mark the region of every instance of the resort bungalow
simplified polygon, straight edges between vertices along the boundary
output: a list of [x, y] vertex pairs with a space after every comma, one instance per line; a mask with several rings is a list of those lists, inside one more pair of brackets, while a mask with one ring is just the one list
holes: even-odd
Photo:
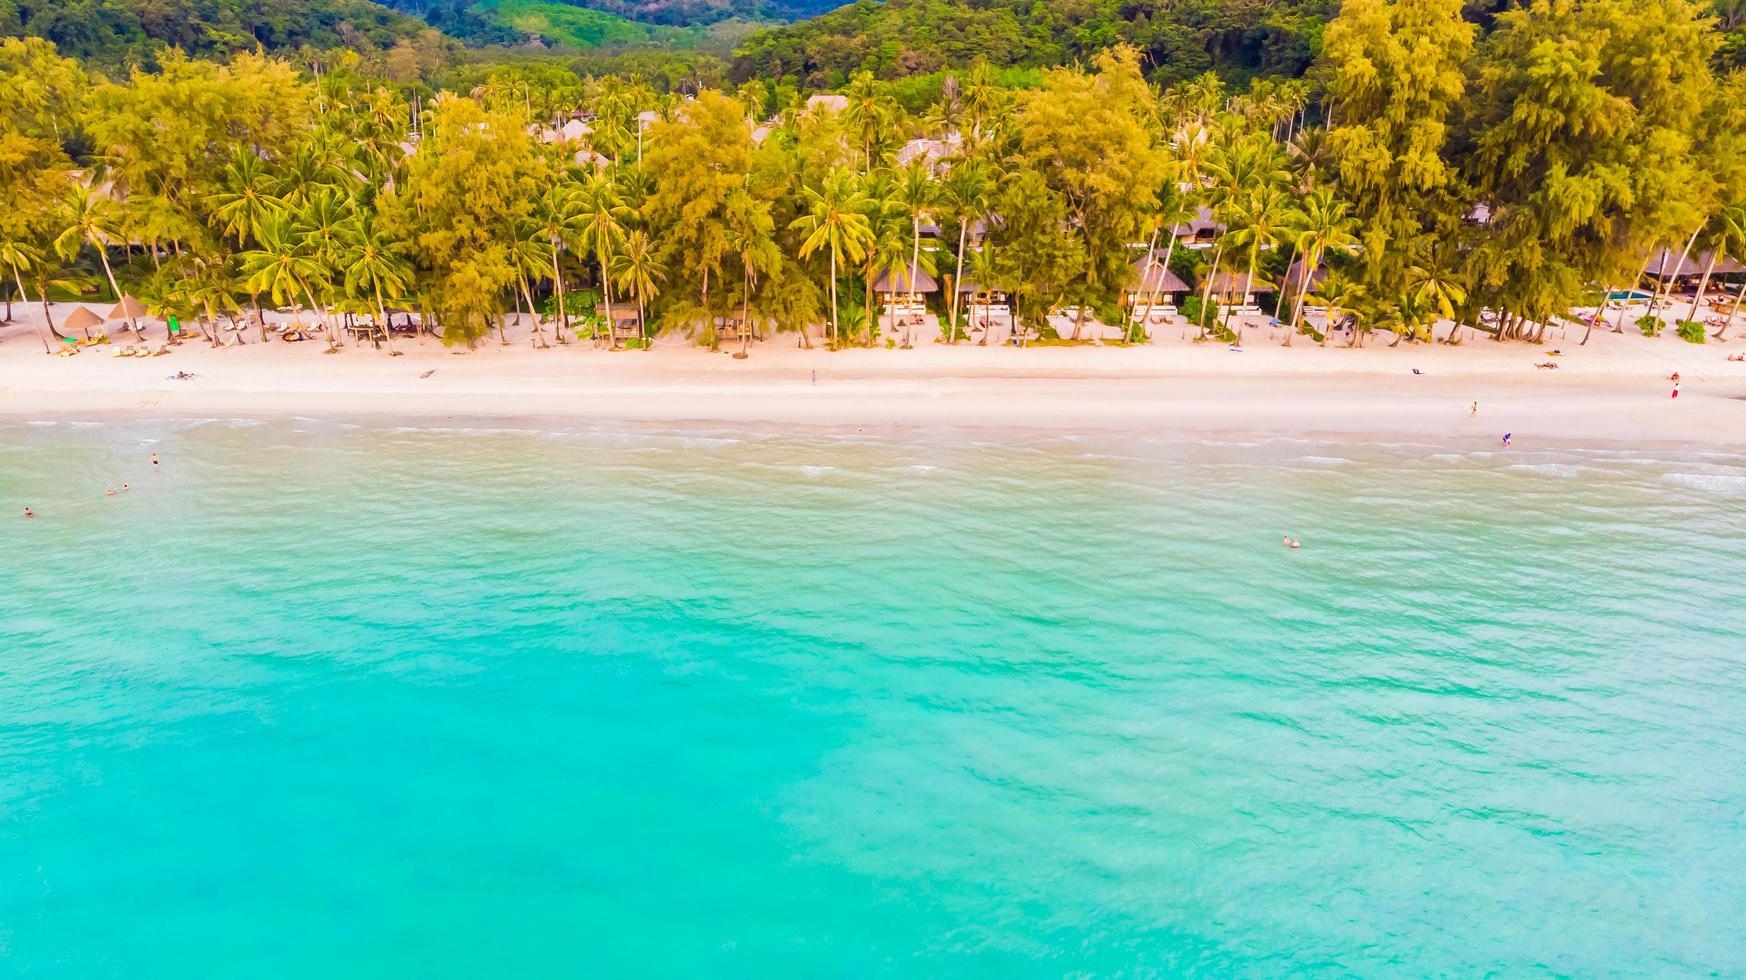
[[[1231, 307], [1238, 313], [1259, 313], [1260, 309], [1255, 300], [1257, 291], [1270, 291], [1273, 287], [1257, 275], [1251, 287], [1247, 271], [1235, 271], [1221, 270], [1212, 278], [1210, 287], [1212, 300], [1222, 308]], [[1197, 294], [1203, 293], [1207, 286], [1203, 283]], [[1246, 287], [1253, 290], [1246, 292]]]
[[917, 161], [933, 173], [938, 173], [946, 159], [955, 153], [959, 145], [959, 140], [955, 133], [947, 139], [913, 139], [899, 149], [896, 155], [896, 163], [901, 167]]
[[1225, 225], [1215, 220], [1212, 209], [1202, 206], [1197, 209], [1196, 217], [1187, 223], [1177, 226], [1174, 230], [1180, 244], [1190, 249], [1205, 249], [1213, 246], [1226, 229]]
[[874, 282], [874, 290], [881, 298], [886, 315], [920, 316], [926, 313], [925, 303], [920, 297], [924, 294], [936, 293], [940, 290], [935, 279], [923, 270], [917, 269], [913, 285], [909, 277], [910, 269], [906, 266], [898, 269], [881, 273]]
[[808, 97], [806, 104], [807, 110], [814, 110], [825, 113], [839, 113], [847, 108], [847, 97], [839, 94], [819, 93]]
[[[1303, 258], [1294, 260], [1287, 271], [1283, 288], [1287, 291], [1290, 300], [1295, 301], [1299, 290], [1303, 285], [1300, 277], [1303, 275]], [[1313, 294], [1328, 275], [1326, 265], [1319, 264], [1309, 273], [1308, 293]]]
[[[1191, 287], [1164, 264], [1165, 250], [1157, 250], [1148, 258], [1143, 258], [1134, 264], [1128, 288], [1128, 304], [1137, 316], [1145, 316], [1150, 313], [1173, 314], [1183, 297], [1192, 292]], [[1154, 312], [1153, 305], [1155, 301], [1158, 305]]]
[[1679, 284], [1695, 287], [1708, 270], [1714, 281], [1714, 277], [1730, 277], [1742, 274], [1746, 269], [1739, 261], [1725, 255], [1715, 259], [1713, 271], [1711, 267], [1712, 252], [1707, 251], [1686, 256], [1682, 263], [1680, 255], [1666, 247], [1654, 256], [1646, 269], [1646, 275], [1663, 282], [1670, 279]]
[[984, 288], [973, 276], [967, 275], [957, 285], [957, 291], [962, 308], [968, 311], [972, 317], [989, 317], [1004, 318], [1010, 316], [1009, 297], [1004, 291], [991, 288]]
[[[627, 340], [639, 339], [643, 336], [641, 317], [634, 304], [613, 303], [608, 335], [614, 347]], [[604, 319], [608, 316], [605, 304], [598, 304], [596, 308], [596, 314]]]

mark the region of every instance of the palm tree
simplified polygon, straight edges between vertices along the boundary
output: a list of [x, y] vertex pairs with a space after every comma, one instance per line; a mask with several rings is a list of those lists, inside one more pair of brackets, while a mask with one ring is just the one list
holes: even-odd
[[[635, 229], [626, 237], [623, 251], [614, 257], [613, 266], [617, 276], [617, 283], [635, 296], [639, 315], [639, 329], [643, 347], [647, 347], [647, 305], [659, 292], [658, 283], [666, 280], [666, 268], [656, 253], [654, 244], [645, 230]], [[611, 329], [609, 312], [609, 334]]]
[[280, 204], [273, 194], [274, 181], [261, 158], [248, 147], [239, 147], [223, 171], [223, 187], [209, 196], [206, 202], [210, 223], [241, 246], [254, 239], [268, 220], [280, 211]]
[[[614, 249], [619, 240], [624, 237], [624, 224], [634, 216], [623, 200], [619, 189], [607, 173], [596, 171], [576, 191], [576, 207], [580, 222], [582, 251], [592, 251], [598, 264], [602, 285], [603, 297], [610, 335], [614, 316], [612, 306], [612, 280], [608, 268], [615, 266]], [[639, 330], [646, 341], [646, 328], [639, 322]], [[639, 301], [639, 315], [643, 307]]]
[[[338, 268], [343, 239], [349, 225], [354, 220], [355, 210], [352, 200], [331, 187], [322, 186], [312, 190], [305, 205], [295, 213], [290, 233], [312, 260], [311, 270], [305, 277], [306, 286], [310, 288], [312, 303], [317, 293], [313, 286], [320, 284], [319, 296], [326, 298], [332, 291], [331, 275]], [[327, 330], [329, 347], [341, 346], [325, 303], [317, 308]]]
[[770, 205], [741, 190], [731, 195], [725, 208], [730, 247], [738, 254], [742, 267], [742, 317], [740, 325], [742, 344], [738, 357], [743, 359], [749, 356], [750, 326], [750, 300], [760, 275], [775, 271], [780, 266], [782, 255], [774, 237], [774, 219]]
[[281, 216], [270, 220], [260, 231], [256, 248], [242, 252], [238, 256], [247, 289], [256, 294], [267, 293], [276, 305], [284, 304], [288, 299], [307, 298], [312, 311], [319, 309], [309, 283], [313, 276], [321, 274], [323, 266], [293, 237], [289, 221]]
[[958, 220], [960, 227], [956, 272], [951, 286], [949, 344], [954, 344], [960, 331], [958, 320], [958, 299], [961, 289], [968, 228], [972, 220], [985, 215], [992, 187], [987, 171], [979, 161], [967, 160], [954, 166], [948, 175], [943, 189], [942, 200]]
[[386, 300], [402, 298], [410, 287], [413, 272], [404, 243], [383, 233], [369, 213], [365, 212], [346, 229], [339, 258], [344, 270], [344, 288], [347, 295], [358, 300], [374, 300], [374, 313], [380, 315], [382, 328], [386, 335], [389, 353], [393, 353], [392, 331], [386, 307]]
[[[1364, 297], [1364, 288], [1340, 271], [1332, 271], [1319, 286], [1317, 294], [1308, 298], [1327, 308], [1327, 328], [1323, 335], [1321, 346], [1326, 347], [1328, 339], [1339, 322], [1341, 312], [1353, 309]], [[1358, 346], [1359, 332], [1355, 326], [1352, 346]]]
[[[31, 269], [44, 260], [42, 253], [33, 246], [24, 242], [9, 239], [0, 241], [0, 262], [4, 262], [10, 269], [17, 287], [20, 300], [24, 301], [27, 297], [21, 270]], [[45, 353], [53, 353], [53, 347], [48, 335], [39, 328], [39, 336], [45, 347]], [[49, 332], [54, 330], [52, 319], [47, 319], [49, 315], [49, 307], [45, 288], [43, 295], [43, 304]]]
[[[83, 245], [90, 244], [97, 253], [109, 285], [118, 303], [124, 299], [115, 278], [107, 254], [108, 243], [115, 237], [114, 230], [120, 217], [116, 205], [110, 198], [96, 194], [91, 188], [81, 185], [72, 189], [66, 200], [63, 230], [54, 243], [55, 251], [70, 260]], [[129, 327], [140, 342], [145, 341], [135, 316], [128, 315]]]
[[[1234, 247], [1247, 249], [1248, 267], [1243, 296], [1247, 297], [1253, 294], [1254, 278], [1260, 252], [1277, 244], [1283, 233], [1297, 217], [1297, 212], [1291, 208], [1284, 194], [1277, 187], [1262, 186], [1236, 211], [1238, 227], [1228, 235]], [[1240, 348], [1242, 339], [1242, 321], [1238, 320], [1236, 343]], [[1228, 326], [1232, 310], [1227, 306], [1225, 321]]]
[[[1746, 254], [1746, 200], [1725, 206], [1717, 216], [1711, 241], [1711, 260], [1695, 297], [1687, 320], [1697, 320], [1697, 309], [1706, 291], [1718, 259], [1725, 254]], [[1727, 328], [1726, 324], [1714, 334], [1714, 339], [1721, 339]]]
[[807, 258], [821, 248], [827, 249], [829, 258], [831, 309], [831, 341], [834, 347], [838, 340], [838, 304], [837, 269], [844, 262], [861, 262], [872, 239], [872, 231], [850, 173], [838, 167], [828, 175], [820, 188], [804, 187], [807, 212], [792, 222], [790, 227], [807, 233], [800, 247], [800, 258]]
[[[1442, 250], [1433, 242], [1425, 247], [1421, 260], [1407, 268], [1406, 280], [1405, 307], [1411, 312], [1429, 316], [1433, 335], [1435, 323], [1441, 320], [1456, 320], [1458, 311], [1466, 301], [1468, 290], [1467, 283], [1456, 267], [1446, 261]], [[1449, 341], [1454, 341], [1460, 323], [1451, 325]]]
[[1297, 298], [1284, 346], [1290, 346], [1303, 321], [1303, 306], [1313, 275], [1331, 252], [1351, 253], [1358, 245], [1355, 233], [1357, 221], [1349, 215], [1347, 205], [1326, 188], [1315, 188], [1304, 197], [1294, 243], [1301, 262]]
[[[1156, 237], [1164, 227], [1169, 229], [1169, 238], [1162, 267], [1167, 275], [1179, 237], [1178, 229], [1198, 216], [1198, 204], [1194, 196], [1180, 189], [1173, 179], [1161, 187], [1157, 195], [1157, 207], [1152, 213], [1153, 230], [1152, 246], [1148, 249], [1146, 266], [1141, 280], [1143, 285], [1156, 265], [1154, 257]], [[1155, 286], [1147, 301], [1148, 313], [1157, 306], [1161, 297], [1165, 275], [1158, 275]]]
[[846, 104], [842, 112], [843, 123], [860, 141], [863, 157], [863, 175], [873, 171], [873, 148], [886, 131], [897, 108], [894, 100], [881, 92], [870, 71], [861, 71], [854, 75], [844, 93]]
[[913, 161], [899, 171], [893, 199], [894, 203], [910, 215], [912, 235], [910, 271], [910, 304], [914, 304], [916, 297], [915, 288], [916, 274], [920, 259], [920, 226], [923, 218], [928, 215], [938, 199], [939, 190], [928, 167], [920, 161]]
[[561, 344], [568, 344], [567, 336], [570, 330], [565, 289], [560, 261], [561, 254], [570, 243], [580, 240], [584, 227], [584, 217], [576, 194], [572, 186], [559, 182], [548, 188], [542, 195], [535, 209], [535, 218], [540, 232], [550, 244], [551, 273], [560, 320], [559, 340]]

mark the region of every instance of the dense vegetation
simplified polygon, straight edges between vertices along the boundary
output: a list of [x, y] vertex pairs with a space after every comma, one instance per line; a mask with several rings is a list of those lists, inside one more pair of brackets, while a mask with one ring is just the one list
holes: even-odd
[[164, 47], [175, 47], [193, 56], [223, 56], [265, 45], [268, 50], [335, 47], [372, 48], [391, 46], [399, 40], [415, 37], [426, 25], [369, 0], [0, 0], [0, 35], [47, 37], [63, 55], [107, 66], [152, 62]]
[[[517, 309], [548, 309], [559, 340], [598, 327], [587, 289], [612, 308], [645, 310], [649, 327], [713, 337], [719, 318], [745, 319], [781, 331], [823, 324], [833, 345], [894, 339], [875, 313], [871, 284], [916, 270], [1009, 293], [1021, 319], [1046, 331], [1047, 312], [1066, 305], [1120, 323], [1138, 261], [1157, 254], [1192, 283], [1202, 332], [1223, 330], [1213, 285], [1221, 276], [1278, 296], [1283, 310], [1315, 304], [1406, 341], [1428, 340], [1434, 322], [1498, 312], [1498, 338], [1532, 336], [1597, 291], [1636, 283], [1652, 250], [1746, 252], [1746, 75], [1715, 70], [1724, 37], [1689, 0], [1543, 0], [1499, 14], [1483, 35], [1456, 0], [1346, 0], [1306, 78], [1232, 88], [1211, 72], [1167, 87], [1145, 79], [1141, 51], [1116, 45], [1080, 67], [1046, 69], [1014, 89], [989, 65], [937, 76], [929, 101], [905, 107], [922, 90], [857, 73], [837, 106], [808, 106], [791, 78], [681, 96], [639, 81], [586, 77], [552, 64], [451, 67], [395, 62], [396, 51], [297, 66], [249, 53], [223, 64], [172, 57], [120, 81], [97, 80], [38, 40], [0, 44], [0, 271], [33, 300], [58, 280], [88, 277], [141, 297], [152, 310], [208, 320], [262, 303], [378, 315], [387, 307], [417, 307], [455, 343], [477, 343]], [[1175, 230], [1204, 206], [1227, 230], [1210, 249], [1183, 248]], [[899, 148], [925, 134], [940, 156], [898, 165]], [[955, 287], [933, 301], [946, 323], [964, 322]], [[590, 122], [575, 144], [551, 138], [580, 111]], [[429, 99], [423, 80], [443, 75], [452, 90]]]
[[738, 78], [796, 77], [813, 86], [838, 87], [852, 71], [867, 70], [882, 78], [924, 74], [981, 60], [997, 66], [1050, 66], [1084, 61], [1118, 41], [1134, 45], [1148, 74], [1167, 82], [1184, 80], [1214, 69], [1236, 79], [1254, 75], [1301, 75], [1313, 59], [1330, 2], [1324, 0], [980, 0], [860, 0], [805, 22], [763, 32], [744, 43], [734, 69]]

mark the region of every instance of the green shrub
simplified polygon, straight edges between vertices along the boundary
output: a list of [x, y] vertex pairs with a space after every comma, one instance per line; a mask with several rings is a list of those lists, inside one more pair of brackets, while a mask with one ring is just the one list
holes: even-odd
[[1689, 343], [1698, 344], [1704, 344], [1706, 339], [1705, 326], [1697, 321], [1683, 320], [1677, 324], [1676, 329], [1679, 337]]
[[[1189, 323], [1198, 327], [1202, 321], [1203, 305], [1203, 298], [1198, 295], [1191, 295], [1180, 305], [1179, 312], [1187, 319]], [[1204, 304], [1205, 320], [1209, 328], [1213, 327], [1219, 318], [1219, 308], [1216, 301], [1209, 301]]]
[[1658, 337], [1666, 324], [1658, 316], [1646, 315], [1637, 319], [1637, 325], [1645, 337]]

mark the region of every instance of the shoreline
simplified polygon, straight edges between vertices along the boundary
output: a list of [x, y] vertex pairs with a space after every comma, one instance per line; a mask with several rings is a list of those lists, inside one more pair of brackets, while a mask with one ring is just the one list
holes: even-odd
[[[488, 422], [510, 419], [680, 425], [747, 425], [828, 431], [859, 427], [1212, 437], [1257, 434], [1339, 441], [1402, 437], [1494, 445], [1509, 431], [1518, 443], [1628, 447], [1665, 444], [1746, 449], [1746, 364], [1725, 359], [1746, 348], [1746, 339], [1706, 345], [1597, 332], [1585, 348], [1572, 337], [1539, 346], [1472, 342], [1456, 347], [1281, 348], [1280, 333], [1257, 329], [1243, 352], [1165, 334], [1146, 346], [1014, 348], [926, 345], [911, 349], [799, 349], [791, 336], [754, 346], [748, 361], [665, 340], [652, 351], [609, 351], [578, 344], [546, 350], [492, 343], [470, 352], [449, 350], [428, 339], [401, 344], [405, 356], [354, 346], [326, 356], [321, 343], [257, 345], [217, 349], [192, 339], [161, 358], [116, 358], [100, 347], [70, 358], [46, 358], [26, 321], [0, 329], [0, 419], [97, 421], [127, 418], [310, 418]], [[1559, 371], [1535, 369], [1560, 344]], [[1682, 374], [1681, 397], [1669, 398], [1673, 371]], [[169, 380], [178, 370], [197, 375], [192, 381]]]

